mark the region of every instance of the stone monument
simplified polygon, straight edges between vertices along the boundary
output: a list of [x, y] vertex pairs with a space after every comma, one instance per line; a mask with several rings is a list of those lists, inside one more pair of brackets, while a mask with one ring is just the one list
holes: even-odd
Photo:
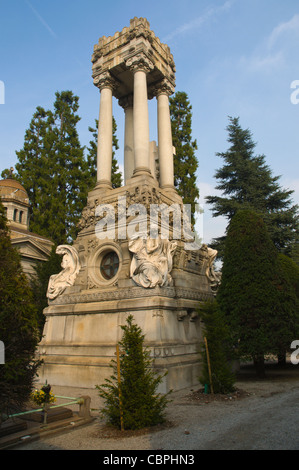
[[[183, 230], [187, 217], [180, 197], [174, 187], [173, 154], [169, 99], [175, 88], [175, 64], [168, 46], [162, 43], [150, 29], [148, 21], [144, 18], [133, 18], [128, 27], [108, 38], [102, 37], [95, 46], [92, 58], [92, 73], [94, 84], [100, 89], [100, 104], [97, 163], [97, 185], [88, 193], [88, 200], [79, 223], [79, 233], [72, 246], [62, 245], [56, 250], [63, 255], [62, 272], [50, 277], [48, 291], [49, 306], [45, 310], [46, 320], [43, 338], [38, 349], [44, 362], [39, 373], [40, 379], [52, 384], [85, 387], [93, 387], [111, 375], [110, 361], [115, 357], [116, 344], [122, 337], [121, 327], [130, 313], [145, 334], [145, 344], [151, 351], [154, 368], [160, 373], [169, 371], [159, 391], [177, 390], [197, 383], [200, 372], [199, 345], [201, 341], [201, 325], [196, 311], [201, 302], [212, 298], [218, 281], [211, 262], [215, 254], [209, 247], [194, 244], [189, 230]], [[112, 153], [112, 109], [113, 95], [123, 108], [125, 121], [124, 162], [125, 185], [112, 190], [111, 179]], [[148, 99], [157, 99], [158, 144], [149, 141]]]

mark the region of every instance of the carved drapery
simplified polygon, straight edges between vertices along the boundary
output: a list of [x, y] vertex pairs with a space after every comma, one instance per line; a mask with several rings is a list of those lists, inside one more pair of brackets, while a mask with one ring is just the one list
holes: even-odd
[[61, 266], [63, 269], [60, 273], [50, 276], [47, 292], [47, 297], [49, 301], [54, 299], [58, 296], [63, 293], [66, 288], [73, 285], [75, 281], [77, 275], [80, 269], [79, 257], [76, 249], [72, 246], [65, 245], [61, 245], [56, 248], [56, 253], [63, 255]]
[[130, 275], [136, 284], [145, 288], [153, 288], [156, 286], [169, 286], [172, 280], [170, 273], [172, 269], [172, 262], [173, 254], [178, 243], [159, 237], [156, 239], [151, 239], [147, 237], [143, 238], [139, 236], [136, 239], [132, 238], [129, 242], [129, 250], [133, 253], [133, 257], [130, 268]]

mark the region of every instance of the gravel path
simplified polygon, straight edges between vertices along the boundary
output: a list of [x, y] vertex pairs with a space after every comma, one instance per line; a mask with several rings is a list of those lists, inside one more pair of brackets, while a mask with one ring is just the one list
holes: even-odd
[[247, 370], [234, 385], [246, 392], [241, 398], [226, 396], [225, 399], [211, 401], [203, 396], [199, 400], [194, 399], [194, 394], [199, 388], [181, 390], [172, 394], [172, 401], [167, 408], [167, 419], [171, 422], [170, 426], [152, 432], [134, 433], [125, 432], [123, 438], [120, 432], [107, 437], [105, 425], [97, 410], [103, 405], [96, 390], [59, 387], [52, 387], [56, 395], [74, 396], [87, 395], [91, 396], [92, 415], [96, 418], [93, 423], [64, 434], [54, 436], [31, 443], [25, 443], [15, 449], [42, 450], [187, 450], [244, 450], [265, 449], [276, 450], [299, 449], [299, 366], [294, 366], [283, 373], [271, 370], [265, 380], [256, 380]]

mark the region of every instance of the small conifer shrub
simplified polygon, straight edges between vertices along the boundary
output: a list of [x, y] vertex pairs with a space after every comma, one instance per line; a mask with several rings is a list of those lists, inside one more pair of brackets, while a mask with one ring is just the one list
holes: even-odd
[[156, 392], [157, 387], [162, 381], [165, 374], [161, 375], [157, 375], [152, 368], [152, 361], [149, 350], [143, 346], [144, 340], [144, 336], [140, 327], [135, 324], [133, 316], [129, 314], [125, 325], [121, 326], [124, 333], [122, 339], [119, 343], [120, 355], [120, 386], [118, 382], [117, 369], [117, 360], [112, 360], [110, 365], [113, 370], [113, 374], [110, 378], [106, 379], [104, 384], [96, 387], [99, 391], [99, 395], [105, 400], [105, 405], [101, 410], [103, 415], [107, 417], [109, 423], [121, 429], [121, 414], [123, 421], [123, 428], [133, 430], [139, 429], [163, 423], [165, 420], [165, 409], [169, 401], [168, 397], [169, 393], [163, 395]]

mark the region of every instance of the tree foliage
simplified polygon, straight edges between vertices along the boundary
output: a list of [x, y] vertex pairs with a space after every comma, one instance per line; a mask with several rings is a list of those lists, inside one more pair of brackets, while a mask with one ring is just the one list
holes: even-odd
[[[233, 359], [233, 353], [231, 348], [230, 333], [225, 318], [216, 301], [211, 301], [200, 306], [199, 313], [201, 319], [203, 323], [203, 335], [207, 340], [209, 355], [213, 388], [214, 393], [220, 393], [225, 394], [234, 391], [235, 376], [232, 371], [231, 365], [229, 361]], [[202, 346], [203, 368], [200, 380], [202, 385], [208, 384], [211, 391], [211, 384], [208, 366], [207, 353], [204, 343]]]
[[23, 149], [16, 152], [18, 159], [16, 166], [18, 180], [22, 183], [28, 194], [31, 206], [30, 221], [30, 230], [50, 238], [57, 244], [65, 243], [74, 239], [76, 235], [76, 225], [86, 202], [86, 198], [91, 179], [84, 153], [84, 148], [80, 144], [77, 129], [77, 125], [80, 119], [77, 113], [79, 106], [79, 98], [70, 91], [56, 92], [53, 110], [45, 110], [41, 107], [37, 107], [25, 136]]
[[0, 418], [2, 413], [8, 414], [13, 411], [21, 408], [29, 397], [32, 389], [35, 376], [39, 363], [34, 357], [39, 338], [38, 333], [36, 311], [28, 281], [22, 270], [18, 252], [12, 247], [3, 206], [0, 201], [0, 340], [5, 344], [5, 364], [0, 365]]
[[[126, 325], [121, 326], [124, 333], [122, 339], [119, 343], [121, 354], [120, 360], [121, 382], [119, 387], [117, 375], [117, 364], [114, 359], [111, 364], [113, 374], [110, 379], [106, 379], [102, 386], [96, 386], [99, 391], [99, 395], [105, 400], [105, 406], [101, 411], [112, 425], [121, 428], [120, 412], [122, 408], [124, 426], [125, 429], [137, 429], [158, 424], [163, 422], [165, 418], [164, 413], [168, 401], [167, 394], [163, 395], [157, 394], [156, 389], [161, 382], [164, 376], [156, 375], [152, 367], [152, 361], [150, 357], [150, 351], [143, 347], [144, 337], [140, 328], [134, 322], [133, 316], [129, 315], [126, 321]], [[119, 392], [121, 396], [122, 407], [120, 405]]]
[[[279, 251], [290, 252], [294, 243], [298, 238], [299, 221], [298, 216], [298, 206], [292, 204], [291, 195], [293, 191], [283, 189], [279, 184], [279, 176], [273, 176], [271, 170], [266, 164], [264, 155], [253, 155], [256, 144], [253, 140], [251, 132], [247, 129], [242, 129], [239, 123], [239, 118], [228, 117], [230, 122], [227, 127], [228, 135], [228, 141], [231, 145], [227, 151], [215, 154], [224, 159], [224, 165], [216, 171], [215, 176], [219, 183], [215, 188], [222, 191], [223, 196], [209, 196], [205, 199], [212, 207], [213, 216], [224, 216], [230, 221], [238, 210], [249, 208], [262, 216], [266, 224], [272, 240]], [[213, 246], [219, 250], [219, 256], [223, 256], [225, 236], [214, 240]]]
[[296, 332], [296, 321], [298, 317], [294, 295], [287, 279], [282, 272], [278, 259], [278, 253], [269, 235], [262, 217], [247, 209], [238, 211], [231, 221], [228, 229], [224, 254], [221, 283], [217, 295], [217, 301], [227, 320], [231, 332], [233, 344], [238, 347], [240, 357], [248, 357], [254, 360], [259, 374], [264, 375], [264, 355], [270, 353], [279, 354], [288, 348]]
[[170, 97], [170, 109], [173, 143], [175, 148], [174, 163], [174, 184], [176, 189], [183, 199], [183, 204], [190, 204], [192, 208], [192, 224], [195, 220], [195, 203], [199, 196], [199, 191], [196, 182], [196, 172], [198, 168], [198, 161], [195, 154], [197, 147], [197, 141], [192, 139], [192, 108], [186, 92], [177, 92], [174, 96]]

